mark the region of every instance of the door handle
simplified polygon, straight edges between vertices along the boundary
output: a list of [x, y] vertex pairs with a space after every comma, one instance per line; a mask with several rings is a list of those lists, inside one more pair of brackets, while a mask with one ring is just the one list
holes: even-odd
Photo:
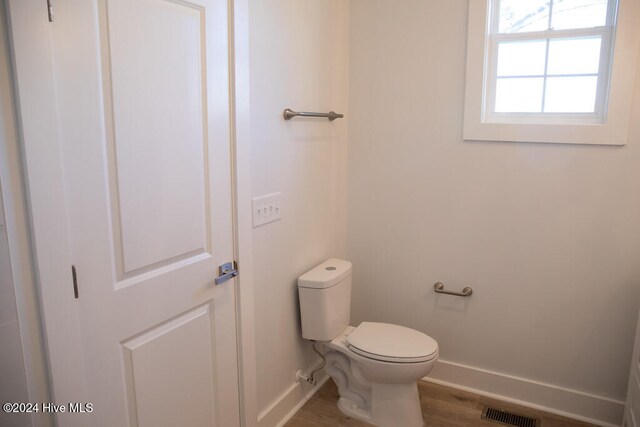
[[215, 285], [219, 285], [234, 277], [235, 277], [239, 274], [235, 260], [231, 262], [227, 262], [219, 266], [219, 276], [215, 280]]

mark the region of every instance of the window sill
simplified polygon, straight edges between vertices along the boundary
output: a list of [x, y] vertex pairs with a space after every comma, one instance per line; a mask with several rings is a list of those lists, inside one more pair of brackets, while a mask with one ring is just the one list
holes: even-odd
[[620, 146], [626, 144], [628, 126], [613, 126], [609, 124], [538, 124], [516, 123], [479, 123], [472, 125], [465, 121], [463, 140], [498, 141], [546, 143], [573, 144], [608, 145]]

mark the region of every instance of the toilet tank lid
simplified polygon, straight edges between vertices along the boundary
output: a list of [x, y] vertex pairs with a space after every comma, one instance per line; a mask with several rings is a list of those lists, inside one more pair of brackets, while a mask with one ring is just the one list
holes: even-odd
[[309, 288], [322, 289], [331, 287], [339, 283], [351, 274], [351, 263], [348, 261], [337, 259], [330, 259], [308, 271], [298, 278], [298, 287], [303, 288]]

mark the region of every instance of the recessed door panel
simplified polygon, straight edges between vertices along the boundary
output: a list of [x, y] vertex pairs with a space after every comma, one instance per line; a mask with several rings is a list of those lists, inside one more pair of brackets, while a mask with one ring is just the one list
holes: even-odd
[[142, 427], [176, 426], [209, 427], [215, 426], [214, 400], [212, 335], [210, 305], [194, 310], [123, 343], [126, 377], [131, 425]]
[[108, 50], [105, 78], [109, 79], [111, 111], [107, 111], [107, 126], [111, 125], [110, 162], [112, 205], [119, 278], [129, 277], [136, 272], [166, 265], [177, 260], [209, 250], [208, 175], [208, 148], [206, 120], [206, 73], [204, 12], [200, 6], [182, 2], [163, 0], [110, 0], [106, 3], [107, 27], [102, 45]]

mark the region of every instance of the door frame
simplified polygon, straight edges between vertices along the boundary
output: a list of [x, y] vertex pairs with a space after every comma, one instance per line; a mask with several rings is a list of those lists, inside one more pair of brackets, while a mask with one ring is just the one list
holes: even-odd
[[[11, 277], [14, 290], [17, 316], [20, 333], [20, 347], [23, 357], [28, 397], [31, 401], [38, 402], [49, 401], [49, 388], [41, 328], [36, 284], [32, 268], [30, 249], [27, 203], [22, 174], [19, 134], [16, 112], [17, 108], [14, 95], [13, 84], [14, 80], [10, 50], [9, 35], [4, 2], [0, 1], [0, 100], [1, 106], [0, 129], [0, 182], [2, 186], [2, 199], [0, 205], [4, 205], [4, 210], [11, 270]], [[53, 420], [50, 414], [40, 412], [29, 415], [33, 427], [51, 427]]]
[[[57, 108], [50, 39], [50, 29], [55, 22], [49, 23], [45, 2], [38, 0], [7, 0], [7, 11], [13, 58], [15, 95], [23, 155], [23, 164], [30, 219], [33, 265], [40, 293], [42, 326], [49, 365], [51, 400], [57, 403], [80, 401], [88, 402], [83, 375], [83, 357], [78, 310], [73, 293], [70, 249], [63, 177], [62, 149], [57, 127]], [[252, 234], [249, 69], [249, 0], [227, 0], [229, 14], [230, 96], [232, 189], [234, 255], [240, 270], [235, 289], [236, 299], [237, 335], [241, 425], [247, 427], [257, 426], [256, 368], [252, 258]], [[79, 426], [87, 419], [70, 414], [56, 414], [58, 425]]]
[[257, 390], [254, 302], [252, 203], [250, 112], [249, 0], [228, 0], [230, 4], [230, 39], [232, 43], [230, 65], [231, 87], [234, 92], [230, 97], [232, 101], [232, 141], [233, 187], [235, 220], [234, 233], [236, 240], [235, 250], [241, 273], [238, 277], [237, 295], [238, 343], [240, 390], [241, 425], [245, 427], [256, 427], [258, 423]]

